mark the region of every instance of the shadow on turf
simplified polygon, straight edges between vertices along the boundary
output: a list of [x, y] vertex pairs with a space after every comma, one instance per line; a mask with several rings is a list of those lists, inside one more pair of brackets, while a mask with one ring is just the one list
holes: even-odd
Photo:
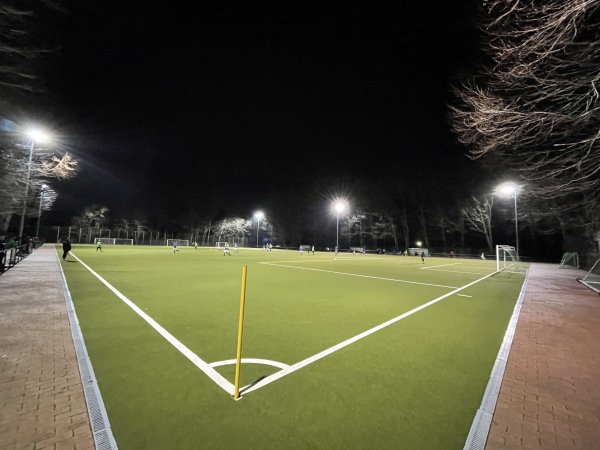
[[252, 387], [267, 377], [268, 376], [264, 375], [260, 377], [252, 383], [248, 385], [244, 388], [239, 390], [240, 395], [243, 395], [244, 392]]

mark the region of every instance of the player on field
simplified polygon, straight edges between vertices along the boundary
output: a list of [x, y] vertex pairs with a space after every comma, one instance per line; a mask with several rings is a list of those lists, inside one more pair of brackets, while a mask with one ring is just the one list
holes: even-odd
[[224, 247], [224, 251], [223, 255], [224, 257], [227, 253], [227, 255], [231, 256], [229, 246], [230, 245], [226, 242]]
[[102, 253], [102, 242], [100, 241], [97, 242], [96, 251], [100, 250]]
[[425, 252], [422, 250], [420, 255], [422, 260], [422, 264], [426, 263], [425, 262]]
[[175, 239], [173, 242], [173, 252], [175, 253], [177, 250], [177, 242]]
[[234, 243], [234, 253], [236, 253], [237, 255], [238, 251], [238, 247], [237, 243]]

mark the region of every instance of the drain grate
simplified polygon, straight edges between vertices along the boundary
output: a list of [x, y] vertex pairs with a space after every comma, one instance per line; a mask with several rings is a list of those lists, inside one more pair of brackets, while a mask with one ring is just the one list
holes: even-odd
[[476, 414], [463, 450], [482, 450], [486, 447], [487, 438], [492, 421], [504, 374], [517, 323], [527, 284], [529, 273], [527, 273], [521, 291], [510, 320], [493, 368], [482, 401], [481, 405]]
[[65, 277], [57, 258], [57, 263], [61, 271], [63, 283], [63, 288], [71, 331], [81, 377], [86, 402], [95, 444], [96, 450], [117, 450], [118, 448], [110, 427], [108, 418], [96, 380], [83, 338]]

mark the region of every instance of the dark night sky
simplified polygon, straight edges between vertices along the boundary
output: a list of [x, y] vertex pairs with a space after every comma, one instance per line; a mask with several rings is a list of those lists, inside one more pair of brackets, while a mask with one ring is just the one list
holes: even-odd
[[445, 186], [471, 164], [449, 129], [447, 104], [451, 101], [450, 85], [477, 68], [478, 36], [470, 18], [475, 14], [473, 1], [391, 2], [385, 6], [369, 3], [304, 1], [282, 2], [271, 7], [215, 1], [197, 3], [193, 10], [174, 6], [168, 2], [74, 1], [67, 21], [57, 90], [65, 106], [60, 126], [82, 167], [77, 178], [57, 185], [60, 194], [55, 213], [70, 217], [92, 202], [108, 206], [115, 215], [178, 216], [197, 208], [215, 209], [215, 203], [228, 213], [248, 216], [270, 196], [315, 191], [315, 186], [334, 192], [343, 184], [381, 180], [392, 184], [398, 177]]

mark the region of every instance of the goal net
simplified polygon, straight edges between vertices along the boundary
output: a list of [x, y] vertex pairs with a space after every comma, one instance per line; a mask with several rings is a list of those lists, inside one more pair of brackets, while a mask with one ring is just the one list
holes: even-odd
[[189, 246], [189, 240], [175, 239], [167, 239], [167, 246], [172, 247], [176, 242], [177, 246]]
[[511, 268], [518, 269], [517, 256], [515, 248], [511, 246], [505, 245], [496, 245], [496, 253], [497, 271], [505, 270]]
[[578, 269], [579, 267], [579, 260], [578, 253], [576, 252], [565, 252], [563, 255], [559, 268], [571, 268]]
[[133, 245], [134, 243], [133, 239], [120, 238], [116, 238], [115, 241], [115, 245]]
[[103, 244], [104, 245], [115, 245], [116, 243], [116, 238], [95, 238], [94, 240], [94, 244], [96, 244], [99, 242]]
[[600, 295], [600, 258], [594, 265], [590, 271], [582, 278], [576, 279]]

